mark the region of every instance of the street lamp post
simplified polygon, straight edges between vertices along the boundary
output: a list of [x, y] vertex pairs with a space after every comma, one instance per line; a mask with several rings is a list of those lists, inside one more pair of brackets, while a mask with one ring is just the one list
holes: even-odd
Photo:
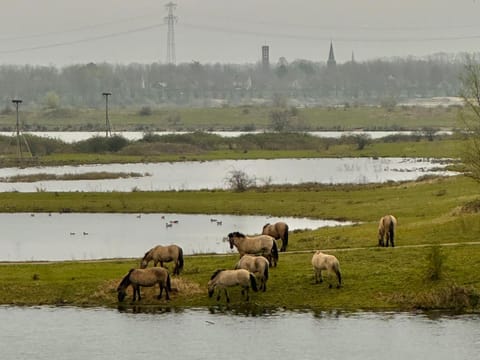
[[109, 93], [111, 92], [103, 92], [102, 94], [105, 98], [105, 114], [106, 124], [105, 122], [106, 130], [106, 137], [110, 136], [111, 134], [111, 128], [108, 115], [108, 97], [113, 94]]

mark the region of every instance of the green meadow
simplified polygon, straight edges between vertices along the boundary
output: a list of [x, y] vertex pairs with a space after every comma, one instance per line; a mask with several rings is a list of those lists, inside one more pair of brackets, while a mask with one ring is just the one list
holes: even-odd
[[[461, 175], [447, 178], [427, 177], [412, 182], [360, 185], [336, 185], [303, 184], [296, 186], [265, 186], [238, 192], [232, 190], [194, 191], [82, 193], [41, 192], [29, 193], [10, 192], [0, 194], [0, 212], [98, 212], [220, 214], [292, 216], [353, 221], [353, 226], [291, 231], [288, 252], [281, 253], [278, 267], [271, 269], [266, 293], [253, 293], [248, 306], [260, 309], [373, 310], [446, 310], [474, 312], [479, 310], [480, 290], [480, 184], [468, 177]], [[408, 157], [459, 158], [464, 141], [457, 137], [369, 141], [364, 147], [353, 141], [325, 142], [283, 134], [276, 145], [266, 135], [229, 147], [217, 140], [218, 148], [194, 149], [199, 144], [177, 144], [176, 151], [130, 152], [70, 153], [56, 152], [37, 157], [22, 165], [44, 165], [173, 161], [203, 161], [225, 159], [295, 158], [306, 157]], [[0, 305], [59, 305], [115, 307], [131, 307], [131, 290], [124, 304], [117, 304], [116, 287], [129, 269], [139, 265], [138, 253], [131, 258], [81, 262], [77, 261], [0, 263]], [[294, 123], [310, 130], [351, 130], [356, 129], [383, 130], [456, 128], [458, 112], [457, 108], [395, 108], [392, 112], [379, 107], [350, 107], [345, 109], [331, 108], [300, 109]], [[112, 109], [111, 120], [116, 130], [227, 130], [262, 129], [269, 126], [271, 108], [264, 107], [153, 110], [150, 116], [140, 116], [137, 110]], [[153, 297], [159, 289], [143, 289], [143, 299], [136, 305], [147, 308], [168, 307], [191, 308], [217, 305], [216, 299], [207, 297], [207, 283], [212, 273], [218, 268], [233, 268], [239, 255], [197, 254], [185, 257], [185, 268], [181, 275], [173, 277], [173, 290], [170, 302]], [[103, 123], [103, 110], [50, 110], [21, 113], [25, 123], [47, 130], [99, 130]], [[311, 256], [318, 249], [336, 256], [340, 262], [344, 282], [340, 289], [329, 289], [329, 279], [322, 284], [314, 284]], [[394, 214], [399, 221], [395, 248], [378, 248], [377, 243], [378, 218], [388, 213]], [[238, 288], [230, 290], [231, 307], [245, 307]], [[1, 115], [0, 127], [11, 126], [13, 115]], [[12, 157], [0, 157], [0, 166], [16, 165]], [[286, 137], [297, 140], [298, 144], [284, 143]], [[271, 147], [256, 146], [262, 140]]]
[[[271, 214], [277, 216], [302, 216], [327, 219], [347, 219], [357, 222], [353, 226], [325, 228], [312, 231], [303, 230], [291, 232], [288, 253], [280, 253], [279, 267], [271, 269], [267, 292], [253, 294], [249, 305], [266, 309], [375, 310], [395, 310], [436, 309], [462, 311], [477, 311], [480, 292], [480, 225], [478, 183], [466, 177], [460, 176], [449, 178], [429, 178], [414, 182], [353, 186], [327, 186], [307, 185], [287, 187], [258, 188], [239, 193], [228, 191], [210, 191], [106, 193], [3, 193], [0, 211], [38, 211], [127, 212], [156, 212], [260, 214]], [[0, 263], [0, 304], [31, 305], [118, 306], [115, 288], [130, 268], [138, 266], [140, 258], [101, 261], [29, 263]], [[143, 289], [144, 298], [137, 305], [148, 307], [207, 307], [217, 304], [216, 298], [208, 298], [206, 284], [213, 271], [219, 268], [232, 268], [238, 259], [238, 255], [199, 254], [186, 257], [184, 272], [173, 278], [172, 300], [157, 300], [154, 296], [158, 289]], [[311, 258], [316, 248], [335, 255], [340, 261], [344, 283], [341, 289], [329, 289], [328, 280], [322, 284], [314, 284]], [[396, 214], [399, 222], [395, 248], [378, 248], [376, 235], [378, 218], [386, 212]], [[231, 289], [231, 306], [244, 306], [239, 289]], [[131, 306], [131, 291], [123, 306]]]

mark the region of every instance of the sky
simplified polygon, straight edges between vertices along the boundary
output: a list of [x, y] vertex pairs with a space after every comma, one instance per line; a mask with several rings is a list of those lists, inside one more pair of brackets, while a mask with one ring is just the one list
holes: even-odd
[[[227, 63], [242, 64], [260, 62], [262, 45], [268, 45], [270, 50], [270, 63], [275, 64], [281, 56], [289, 62], [298, 59], [326, 62], [331, 41], [337, 62], [342, 63], [350, 60], [353, 54], [357, 62], [382, 58], [415, 56], [420, 57], [442, 52], [452, 54], [477, 52], [480, 48], [480, 0], [269, 0], [171, 0], [176, 3], [174, 31], [176, 63]], [[74, 0], [0, 0], [0, 64], [41, 65], [62, 67], [73, 64], [96, 63], [128, 64], [133, 63], [167, 63], [167, 1], [151, 0]]]

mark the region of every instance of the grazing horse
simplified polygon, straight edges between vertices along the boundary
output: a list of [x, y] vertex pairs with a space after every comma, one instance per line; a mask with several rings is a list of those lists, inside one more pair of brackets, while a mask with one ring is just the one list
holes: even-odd
[[151, 267], [153, 268], [141, 269], [131, 269], [128, 273], [122, 280], [117, 289], [118, 299], [121, 303], [126, 295], [126, 288], [131, 285], [133, 289], [133, 301], [136, 301], [138, 295], [138, 300], [141, 300], [140, 287], [152, 287], [159, 283], [160, 292], [157, 298], [161, 299], [163, 291], [165, 288], [166, 296], [166, 300], [170, 300], [169, 291], [171, 291], [171, 280], [168, 272], [165, 268], [159, 267]]
[[[327, 271], [327, 277], [331, 272], [335, 273], [337, 278], [338, 282], [337, 288], [340, 288], [342, 279], [340, 269], [339, 262], [337, 258], [333, 255], [325, 254], [320, 251], [316, 251], [312, 258], [312, 263], [314, 271], [315, 283], [323, 282], [322, 271], [325, 270]], [[330, 282], [329, 286], [331, 289], [332, 285]]]
[[155, 267], [159, 262], [162, 268], [164, 262], [169, 262], [174, 261], [175, 264], [173, 272], [174, 275], [179, 275], [184, 265], [183, 252], [182, 248], [176, 245], [170, 245], [166, 246], [158, 245], [146, 252], [141, 262], [140, 266], [142, 269], [146, 268], [149, 262], [153, 260]]
[[265, 257], [261, 256], [254, 256], [245, 254], [235, 265], [235, 269], [245, 269], [253, 273], [260, 282], [259, 290], [266, 291], [266, 283], [268, 279], [269, 273], [269, 261]]
[[227, 291], [227, 287], [231, 287], [239, 285], [242, 289], [241, 293], [243, 296], [246, 292], [246, 301], [249, 301], [249, 292], [250, 286], [254, 292], [258, 292], [255, 276], [247, 270], [243, 269], [227, 270], [223, 269], [219, 269], [214, 272], [210, 279], [208, 283], [208, 294], [211, 299], [216, 289], [218, 289], [217, 301], [219, 301], [221, 297], [221, 291], [223, 288], [226, 298], [227, 302], [231, 302]]
[[282, 245], [280, 251], [283, 252], [287, 250], [288, 242], [288, 233], [289, 229], [288, 225], [284, 222], [275, 222], [277, 223], [273, 224], [268, 223], [264, 225], [262, 230], [262, 234], [267, 235], [269, 235], [275, 238], [276, 240], [281, 239], [282, 241]]
[[[390, 242], [392, 247], [394, 247], [394, 237], [397, 223], [397, 219], [392, 215], [385, 215], [380, 219], [378, 229], [378, 246], [384, 246], [388, 247]], [[385, 237], [385, 243], [383, 242]]]
[[259, 254], [267, 258], [271, 266], [277, 266], [278, 258], [278, 250], [276, 240], [272, 237], [268, 235], [261, 235], [252, 237], [246, 236], [239, 232], [228, 233], [228, 235], [230, 246], [230, 250], [236, 247], [240, 254], [240, 257], [242, 257], [246, 254], [255, 255]]

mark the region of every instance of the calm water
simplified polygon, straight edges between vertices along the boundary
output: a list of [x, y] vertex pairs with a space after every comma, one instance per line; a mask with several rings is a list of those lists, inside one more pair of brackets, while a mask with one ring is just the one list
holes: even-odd
[[43, 173], [50, 174], [78, 174], [90, 172], [133, 172], [146, 175], [138, 178], [99, 180], [41, 181], [30, 183], [16, 183], [0, 182], [0, 192], [18, 191], [23, 192], [50, 191], [92, 191], [96, 192], [113, 191], [128, 192], [133, 190], [152, 191], [179, 190], [220, 189], [228, 187], [226, 180], [233, 171], [242, 171], [250, 178], [256, 180], [257, 185], [272, 184], [296, 184], [310, 182], [326, 184], [352, 183], [356, 184], [375, 183], [394, 181], [414, 180], [421, 176], [431, 174], [452, 175], [455, 173], [439, 170], [447, 165], [431, 159], [415, 158], [312, 158], [308, 159], [230, 160], [199, 162], [88, 165], [76, 166], [44, 167], [20, 169], [16, 168], [0, 168], [0, 179], [16, 175], [26, 175]]
[[[141, 257], [149, 249], [158, 244], [165, 245], [174, 243], [182, 247], [186, 254], [211, 253], [225, 253], [237, 250], [230, 250], [228, 242], [223, 241], [231, 231], [239, 231], [248, 234], [259, 234], [266, 223], [273, 223], [281, 219], [265, 216], [162, 214], [112, 214], [42, 213], [32, 214], [22, 213], [12, 214], [0, 213], [0, 224], [2, 224], [2, 236], [0, 240], [0, 261], [67, 260], [80, 260], [110, 258], [124, 258]], [[287, 217], [280, 220], [288, 222], [290, 231], [298, 229], [314, 229], [327, 226], [349, 225], [349, 222], [341, 223], [334, 221]]]
[[371, 313], [339, 314], [281, 312], [268, 315], [236, 315], [213, 311], [193, 310], [147, 314], [143, 313], [122, 313], [115, 310], [40, 307], [34, 308], [0, 307], [0, 339], [1, 357], [6, 360], [15, 359], [70, 359], [74, 360], [97, 359], [137, 359], [154, 358], [175, 360], [194, 359], [275, 359], [280, 360], [303, 359], [343, 359], [374, 360], [378, 359], [467, 360], [478, 359], [480, 351], [480, 316], [471, 315], [431, 319], [424, 315], [400, 314], [375, 314]]

